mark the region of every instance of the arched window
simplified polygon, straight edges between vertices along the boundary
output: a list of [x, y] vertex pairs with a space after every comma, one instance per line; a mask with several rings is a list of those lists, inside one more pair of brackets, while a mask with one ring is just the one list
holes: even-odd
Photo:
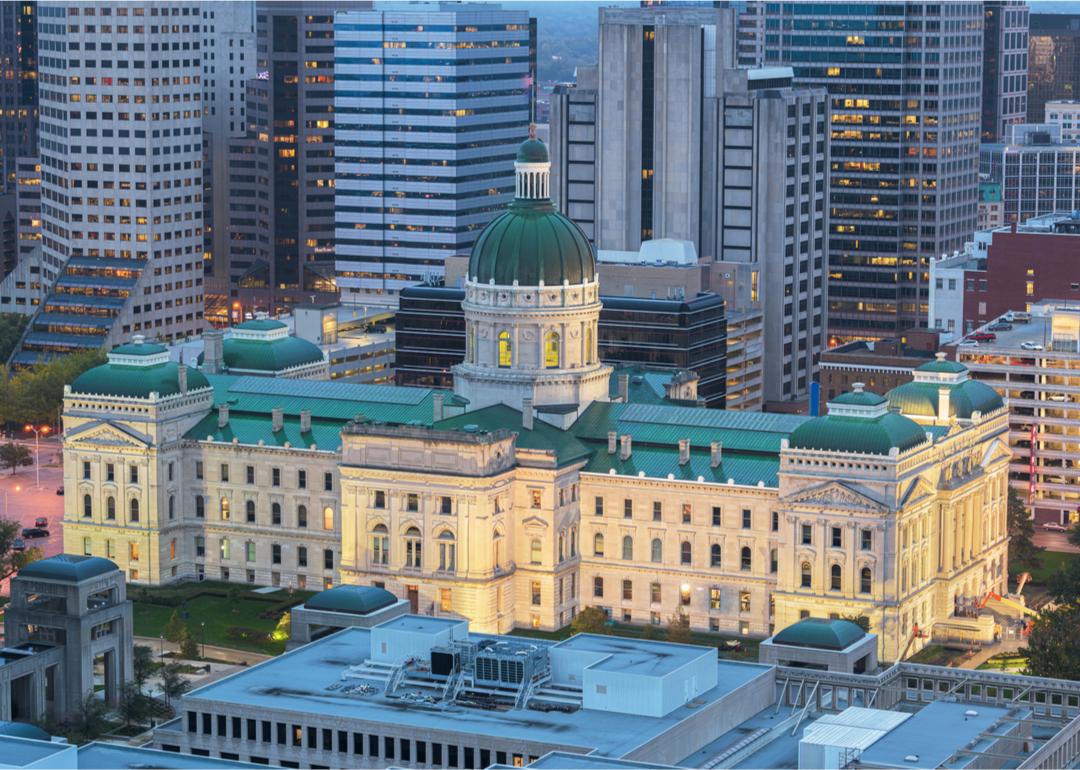
[[324, 508], [323, 515], [323, 530], [329, 531], [334, 529], [334, 511], [332, 507], [328, 506]]
[[594, 356], [593, 349], [593, 331], [591, 325], [586, 325], [585, 332], [585, 348], [584, 355], [586, 364], [592, 364]]
[[220, 516], [222, 520], [228, 520], [230, 517], [230, 507], [228, 498], [222, 497], [220, 500]]
[[628, 535], [623, 537], [622, 542], [622, 560], [633, 560], [633, 538]]
[[171, 520], [175, 518], [175, 498], [173, 495], [169, 495], [168, 500], [168, 519]]
[[831, 565], [830, 574], [830, 590], [836, 591], [840, 591], [842, 586], [842, 567], [838, 564]]
[[404, 534], [406, 549], [406, 567], [418, 569], [422, 567], [422, 538], [420, 530], [415, 527], [410, 527]]
[[867, 594], [871, 593], [872, 589], [872, 575], [870, 567], [863, 567], [860, 572], [860, 593]]
[[438, 535], [439, 557], [439, 571], [454, 572], [456, 569], [456, 544], [454, 535], [450, 530], [445, 530]]
[[690, 565], [692, 562], [692, 548], [691, 543], [687, 541], [682, 541], [680, 548], [680, 556], [681, 564], [686, 565]]
[[131, 522], [138, 522], [140, 513], [139, 502], [137, 498], [131, 498], [129, 506], [130, 514], [129, 518]]
[[297, 526], [300, 528], [306, 528], [308, 525], [308, 516], [306, 506], [300, 504], [297, 509]]
[[714, 568], [718, 568], [722, 566], [722, 555], [721, 546], [718, 544], [712, 544], [710, 550], [710, 566]]
[[387, 526], [378, 523], [372, 530], [371, 536], [372, 558], [373, 564], [385, 566], [388, 564], [388, 550], [389, 544]]
[[557, 550], [558, 556], [558, 561], [561, 563], [565, 558], [565, 532], [561, 530], [558, 534], [558, 546]]
[[[205, 518], [205, 501], [202, 495], [195, 495], [195, 514], [197, 518]], [[111, 496], [108, 500], [108, 506], [112, 514], [108, 518], [115, 518], [115, 503]]]
[[659, 538], [654, 538], [651, 542], [651, 562], [658, 563], [662, 562], [662, 540]]
[[83, 516], [87, 518], [91, 518], [93, 514], [92, 505], [92, 496], [89, 494], [85, 494], [83, 500]]
[[256, 520], [256, 506], [254, 500], [247, 500], [245, 504], [245, 521], [249, 523], [254, 523]]
[[740, 557], [740, 567], [742, 571], [752, 571], [752, 552], [750, 547], [745, 546], [741, 548]]
[[801, 571], [801, 588], [810, 588], [812, 585], [812, 569], [809, 562], [802, 562], [800, 569]]
[[596, 533], [594, 536], [594, 556], [598, 556], [600, 557], [604, 556], [604, 537], [602, 533]]
[[540, 564], [542, 560], [542, 548], [541, 539], [535, 538], [530, 541], [530, 563], [535, 564]]
[[545, 368], [560, 368], [560, 335], [554, 331], [549, 331], [545, 338], [544, 354]]
[[281, 507], [279, 503], [273, 502], [271, 509], [271, 515], [272, 525], [276, 526], [280, 526], [282, 522]]
[[504, 534], [498, 529], [493, 531], [492, 544], [492, 549], [493, 565], [496, 570], [501, 570], [503, 559], [503, 548]]
[[510, 332], [504, 330], [499, 333], [498, 338], [498, 366], [501, 368], [508, 368], [512, 366], [513, 362], [511, 337]]

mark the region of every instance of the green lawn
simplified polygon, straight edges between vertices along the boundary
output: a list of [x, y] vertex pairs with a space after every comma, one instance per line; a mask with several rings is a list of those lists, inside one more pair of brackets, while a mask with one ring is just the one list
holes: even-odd
[[[276, 603], [291, 600], [285, 589], [259, 598], [254, 598], [246, 588], [235, 603], [227, 597], [213, 594], [229, 589], [229, 585], [207, 581], [160, 588], [141, 588], [132, 590], [134, 629], [137, 636], [157, 637], [161, 635], [173, 612], [187, 613], [186, 622], [191, 635], [198, 643], [278, 655], [284, 651], [285, 639], [271, 640], [269, 636], [276, 626], [280, 611], [273, 618], [259, 616], [275, 608]], [[229, 627], [243, 627], [256, 632], [256, 637], [245, 639], [228, 633]], [[308, 591], [293, 591], [291, 602], [300, 603], [315, 593]], [[177, 598], [186, 602], [186, 607], [159, 603], [154, 601], [175, 601]]]
[[[743, 647], [742, 652], [734, 652], [723, 649], [723, 642], [737, 637], [705, 632], [692, 631], [690, 635], [690, 643], [720, 648], [721, 657], [752, 662], [758, 661], [758, 651], [760, 640], [746, 637], [738, 637]], [[568, 625], [556, 631], [544, 631], [532, 629], [516, 629], [510, 632], [514, 635], [560, 641], [568, 638], [574, 634], [572, 627]], [[607, 627], [612, 635], [634, 638], [642, 638], [646, 625], [615, 623]], [[656, 632], [655, 639], [662, 641], [665, 637], [664, 627], [654, 627]]]
[[952, 661], [963, 657], [967, 654], [965, 650], [949, 648], [938, 645], [931, 644], [924, 647], [913, 655], [908, 658], [906, 662], [944, 666], [948, 666]]
[[1062, 568], [1071, 560], [1080, 558], [1080, 554], [1059, 552], [1044, 551], [1039, 554], [1040, 566], [1034, 569], [1026, 570], [1018, 565], [1010, 565], [1011, 574], [1015, 576], [1025, 571], [1031, 571], [1033, 583], [1043, 584], [1050, 575]]
[[977, 667], [978, 670], [989, 670], [1006, 671], [1012, 673], [1020, 673], [1027, 667], [1027, 658], [1014, 653], [1001, 653], [992, 657]]

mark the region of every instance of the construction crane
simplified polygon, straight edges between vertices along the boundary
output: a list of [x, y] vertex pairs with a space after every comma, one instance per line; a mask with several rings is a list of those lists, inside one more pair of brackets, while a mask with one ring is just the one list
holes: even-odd
[[918, 624], [914, 624], [913, 632], [907, 642], [901, 654], [898, 658], [898, 662], [906, 659], [912, 645], [917, 638], [925, 638], [929, 635], [925, 631], [921, 630]]
[[1016, 596], [1021, 596], [1023, 590], [1027, 583], [1031, 580], [1031, 576], [1030, 572], [1023, 572], [1018, 576], [1018, 580], [1016, 592]]
[[1003, 597], [997, 593], [990, 591], [978, 605], [978, 609], [983, 609], [989, 601], [993, 600], [1017, 610], [1026, 615], [1038, 617], [1039, 613], [1035, 610], [1026, 606], [1018, 601]]

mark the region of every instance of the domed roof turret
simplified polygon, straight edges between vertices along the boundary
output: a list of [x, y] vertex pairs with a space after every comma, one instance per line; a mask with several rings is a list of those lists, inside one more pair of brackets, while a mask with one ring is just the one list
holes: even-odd
[[595, 253], [584, 232], [572, 221], [556, 210], [549, 197], [550, 162], [546, 145], [536, 138], [534, 125], [530, 130], [530, 138], [520, 146], [516, 159], [516, 197], [507, 210], [488, 225], [475, 241], [470, 257], [468, 278], [482, 284], [493, 283], [502, 286], [525, 286], [577, 284], [595, 280], [596, 272]]
[[[178, 394], [183, 390], [190, 392], [210, 388], [209, 382], [201, 372], [185, 365], [170, 361], [167, 349], [162, 345], [146, 342], [141, 335], [136, 335], [131, 343], [122, 344], [109, 352], [107, 363], [88, 370], [76, 378], [69, 387], [72, 393], [91, 395], [146, 399], [156, 392], [158, 399]], [[180, 367], [186, 369], [186, 383], [181, 383]]]
[[[229, 335], [222, 343], [222, 358], [226, 371], [234, 373], [250, 372], [272, 374], [303, 366], [322, 362], [325, 358], [322, 350], [312, 342], [291, 335], [285, 323], [260, 314], [255, 319], [233, 326]], [[204, 356], [200, 353], [199, 364], [203, 362]]]
[[866, 632], [859, 626], [851, 621], [839, 619], [805, 618], [779, 631], [773, 636], [771, 641], [776, 644], [830, 650], [842, 650], [866, 636]]
[[[943, 353], [938, 353], [935, 360], [924, 364], [913, 370], [913, 380], [890, 390], [886, 395], [890, 406], [909, 416], [941, 419], [952, 418], [969, 420], [976, 412], [984, 414], [1000, 409], [1004, 404], [1002, 397], [991, 387], [985, 383], [970, 379], [967, 367], [958, 362], [946, 360]], [[948, 415], [939, 415], [938, 411], [942, 406], [941, 391], [944, 387], [948, 392]]]
[[853, 392], [843, 394], [827, 403], [828, 414], [805, 422], [791, 433], [788, 442], [790, 448], [888, 455], [894, 447], [902, 452], [918, 446], [927, 440], [924, 429], [911, 419], [889, 410], [887, 400], [880, 395], [864, 391], [862, 383], [855, 383]]

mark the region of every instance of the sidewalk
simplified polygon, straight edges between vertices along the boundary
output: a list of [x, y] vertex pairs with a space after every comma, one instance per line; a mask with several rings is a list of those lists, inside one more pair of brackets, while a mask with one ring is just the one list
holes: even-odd
[[[224, 661], [236, 665], [252, 665], [268, 660], [273, 656], [261, 653], [211, 645], [200, 645], [200, 650], [205, 657], [218, 661]], [[163, 642], [159, 638], [136, 636], [133, 643], [148, 646], [154, 653], [155, 657], [160, 657], [163, 647], [165, 652], [178, 652], [178, 645], [167, 640]], [[201, 661], [189, 661], [194, 665], [200, 665]], [[170, 660], [178, 660], [176, 657]]]
[[1003, 653], [1010, 653], [1015, 652], [1026, 645], [1026, 639], [1014, 639], [1005, 639], [995, 644], [985, 646], [974, 654], [972, 657], [960, 663], [957, 667], [967, 669], [974, 669], [996, 655]]

